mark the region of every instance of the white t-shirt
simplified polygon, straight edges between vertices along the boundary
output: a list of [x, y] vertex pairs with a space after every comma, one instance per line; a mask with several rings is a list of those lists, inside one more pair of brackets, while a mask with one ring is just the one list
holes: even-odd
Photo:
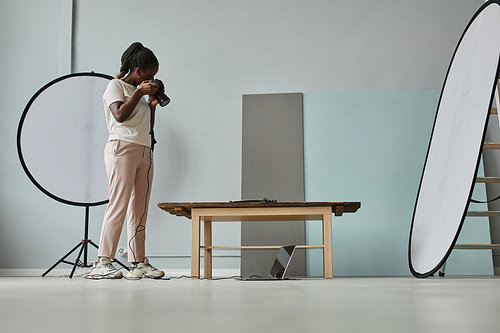
[[120, 123], [115, 119], [109, 107], [113, 103], [118, 101], [123, 102], [127, 102], [131, 97], [133, 93], [138, 87], [127, 83], [120, 79], [114, 79], [109, 82], [103, 96], [103, 102], [108, 130], [109, 134], [108, 141], [118, 139], [124, 141], [146, 146], [151, 146], [150, 127], [150, 107], [145, 96], [143, 96], [131, 114], [124, 122]]

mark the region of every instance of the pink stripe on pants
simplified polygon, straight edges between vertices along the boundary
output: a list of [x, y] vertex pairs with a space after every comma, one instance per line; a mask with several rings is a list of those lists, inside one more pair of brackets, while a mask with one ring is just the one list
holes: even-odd
[[145, 228], [148, 210], [153, 174], [153, 156], [149, 147], [118, 140], [107, 141], [104, 157], [109, 184], [109, 203], [106, 209], [101, 234], [98, 253], [98, 257], [105, 257], [114, 258], [115, 256], [124, 220], [127, 214], [128, 262], [142, 262], [145, 257]]

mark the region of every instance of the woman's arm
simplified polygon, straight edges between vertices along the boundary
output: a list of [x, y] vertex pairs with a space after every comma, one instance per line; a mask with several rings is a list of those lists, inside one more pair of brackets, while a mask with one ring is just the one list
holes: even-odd
[[[120, 123], [124, 122], [130, 116], [140, 100], [144, 95], [153, 95], [158, 90], [158, 86], [154, 83], [150, 83], [149, 81], [144, 81], [133, 93], [131, 97], [127, 102], [123, 102], [119, 101], [115, 102], [110, 105], [110, 109], [115, 119]], [[154, 115], [154, 110], [152, 106], [152, 118]]]

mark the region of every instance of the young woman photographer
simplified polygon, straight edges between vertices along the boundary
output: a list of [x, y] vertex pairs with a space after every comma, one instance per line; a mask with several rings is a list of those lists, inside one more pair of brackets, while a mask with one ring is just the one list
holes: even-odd
[[150, 82], [159, 70], [159, 62], [151, 50], [145, 47], [140, 42], [135, 42], [126, 49], [121, 58], [120, 72], [115, 79], [110, 81], [103, 95], [103, 101], [109, 135], [105, 150], [105, 161], [109, 184], [109, 202], [104, 216], [98, 252], [98, 260], [91, 269], [89, 277], [94, 279], [105, 278], [123, 278], [122, 272], [113, 266], [112, 260], [115, 256], [124, 220], [127, 215], [128, 261], [134, 264], [126, 278], [139, 279], [143, 277], [160, 278], [165, 273], [153, 267], [145, 256], [145, 231], [153, 174], [152, 131], [157, 103], [153, 95], [158, 91], [158, 84]]

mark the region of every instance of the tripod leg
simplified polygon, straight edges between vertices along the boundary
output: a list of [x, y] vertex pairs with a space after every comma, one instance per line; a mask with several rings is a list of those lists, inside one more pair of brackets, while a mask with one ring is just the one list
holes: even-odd
[[73, 275], [75, 271], [76, 267], [77, 266], [83, 251], [86, 246], [86, 245], [83, 241], [82, 243], [82, 248], [81, 248], [79, 253], [76, 259], [71, 272], [69, 277], [72, 278]]
[[130, 271], [130, 268], [126, 266], [118, 260], [115, 258], [112, 260], [117, 263], [128, 271]]
[[80, 243], [77, 245], [71, 250], [63, 257], [58, 261], [55, 264], [42, 274], [42, 278], [43, 277], [46, 275], [53, 269], [62, 262], [70, 255], [79, 247], [83, 245], [83, 243]]

